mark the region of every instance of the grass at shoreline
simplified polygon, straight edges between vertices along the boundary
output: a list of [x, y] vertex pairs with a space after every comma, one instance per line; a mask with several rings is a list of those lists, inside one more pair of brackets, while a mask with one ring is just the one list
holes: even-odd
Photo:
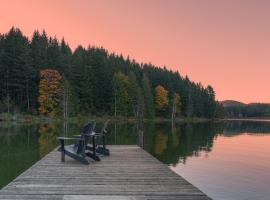
[[[76, 123], [89, 120], [94, 120], [98, 122], [102, 122], [108, 119], [109, 119], [113, 122], [124, 122], [122, 123], [131, 122], [135, 122], [139, 120], [136, 118], [128, 117], [101, 116], [103, 117], [91, 116], [82, 116], [80, 115], [75, 117], [71, 117], [66, 120], [66, 119], [59, 117], [46, 117], [37, 115], [23, 114], [19, 114], [13, 115], [6, 113], [0, 113], [0, 122], [8, 122], [29, 123], [44, 123], [57, 122], [61, 122], [66, 121], [72, 123]], [[185, 118], [181, 117], [183, 118], [178, 118], [174, 121], [177, 122], [183, 122], [194, 123], [199, 122], [216, 121], [216, 118], [215, 120], [203, 118]], [[171, 122], [171, 119], [167, 118], [161, 118], [157, 117], [153, 119], [144, 119], [144, 122], [150, 121], [157, 122]]]

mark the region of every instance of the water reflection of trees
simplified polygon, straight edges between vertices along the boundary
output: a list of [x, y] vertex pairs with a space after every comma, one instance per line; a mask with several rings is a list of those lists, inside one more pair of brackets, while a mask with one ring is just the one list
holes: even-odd
[[245, 133], [258, 135], [270, 134], [270, 122], [256, 121], [229, 121], [225, 123], [224, 124], [224, 130], [223, 132], [225, 136], [232, 136], [241, 134]]
[[213, 147], [214, 140], [218, 135], [229, 136], [234, 136], [239, 135], [245, 133], [250, 134], [261, 135], [270, 134], [270, 122], [253, 122], [235, 121], [233, 122], [205, 123], [187, 123], [173, 126], [169, 123], [164, 123], [156, 124], [152, 125], [150, 129], [146, 129], [144, 135], [146, 143], [145, 149], [148, 151], [160, 160], [165, 163], [174, 165], [180, 162], [185, 163], [188, 157], [195, 156], [200, 156], [203, 152], [207, 153], [211, 151]]
[[[172, 126], [168, 123], [166, 124], [156, 124], [153, 132], [155, 132], [152, 139], [147, 138], [148, 141], [152, 140], [152, 145], [148, 145], [146, 150], [150, 152], [156, 157], [163, 162], [167, 164], [176, 164], [179, 162], [185, 162], [188, 156], [198, 156], [199, 152], [203, 151], [207, 152], [212, 150], [213, 142], [215, 136], [220, 130], [220, 126], [213, 126], [213, 124], [207, 123], [188, 124], [184, 124]], [[152, 134], [145, 134], [146, 137]]]
[[39, 149], [40, 157], [42, 157], [44, 156], [53, 149], [57, 146], [57, 142], [58, 142], [56, 138], [59, 132], [58, 130], [57, 132], [57, 126], [54, 124], [43, 124], [42, 126], [41, 124], [38, 130], [39, 137], [38, 141], [39, 145]]
[[[138, 128], [136, 124], [134, 123], [110, 123], [108, 127], [107, 142], [108, 144], [115, 145], [133, 145], [137, 144], [138, 140]], [[104, 124], [97, 124], [96, 131], [99, 131], [103, 125]]]
[[39, 158], [37, 139], [37, 126], [21, 125], [12, 124], [6, 125], [1, 124], [0, 129], [0, 178], [0, 188], [7, 184], [9, 182], [36, 162]]

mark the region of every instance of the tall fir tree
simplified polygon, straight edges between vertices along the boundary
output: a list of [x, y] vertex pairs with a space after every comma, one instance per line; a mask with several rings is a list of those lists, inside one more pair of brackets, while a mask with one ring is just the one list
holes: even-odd
[[48, 65], [47, 67], [54, 69], [62, 73], [64, 72], [64, 67], [62, 66], [61, 59], [61, 54], [59, 42], [57, 38], [55, 36], [54, 38], [50, 37], [49, 36], [48, 44], [47, 55], [48, 61]]
[[12, 107], [13, 111], [21, 110], [22, 111], [30, 111], [32, 107], [32, 93], [30, 93], [33, 83], [33, 74], [32, 60], [30, 52], [30, 47], [28, 39], [24, 36], [22, 34], [20, 30], [13, 27], [6, 36], [3, 42], [2, 62], [4, 74], [3, 75], [3, 81], [4, 95], [7, 99], [8, 106], [13, 105]]
[[93, 108], [93, 81], [92, 76], [93, 78], [92, 70], [91, 66], [87, 65], [86, 62], [86, 50], [81, 46], [79, 46], [74, 52], [72, 56], [70, 74], [70, 83], [76, 97], [79, 101], [79, 109], [81, 113], [91, 113]]
[[143, 107], [143, 99], [141, 89], [138, 83], [136, 76], [134, 72], [130, 72], [128, 76], [130, 82], [129, 95], [131, 100], [133, 115], [135, 117], [139, 117], [141, 114]]
[[114, 114], [114, 116], [126, 116], [130, 115], [131, 107], [131, 99], [129, 95], [129, 90], [130, 84], [129, 80], [127, 76], [120, 72], [114, 74], [113, 83], [114, 101], [113, 108]]
[[64, 76], [69, 77], [71, 76], [71, 69], [72, 53], [71, 48], [69, 46], [65, 41], [64, 38], [61, 40], [60, 49], [60, 54], [59, 59], [60, 61], [61, 71]]
[[144, 117], [147, 118], [151, 119], [155, 117], [154, 105], [154, 101], [152, 91], [151, 89], [149, 80], [147, 75], [145, 73], [143, 76], [142, 83], [142, 87], [144, 99]]
[[31, 50], [31, 54], [33, 67], [33, 73], [32, 71], [34, 78], [33, 84], [33, 88], [32, 90], [34, 98], [33, 101], [33, 106], [35, 110], [37, 109], [38, 105], [37, 101], [38, 97], [38, 89], [39, 75], [39, 71], [48, 67], [48, 57], [47, 53], [48, 49], [48, 40], [46, 32], [45, 33], [44, 29], [41, 35], [38, 31], [34, 31], [30, 45]]

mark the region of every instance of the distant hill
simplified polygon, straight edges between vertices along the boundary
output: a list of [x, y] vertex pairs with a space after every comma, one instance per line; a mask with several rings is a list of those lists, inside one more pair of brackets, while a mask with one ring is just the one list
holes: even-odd
[[252, 118], [256, 117], [263, 118], [269, 118], [270, 116], [270, 104], [268, 103], [252, 103], [246, 104], [238, 101], [230, 100], [226, 100], [220, 102], [223, 106], [227, 117], [234, 118]]
[[233, 100], [223, 100], [225, 101], [221, 101], [221, 105], [222, 103], [223, 107], [227, 108], [225, 107], [240, 107], [248, 105], [241, 102]]

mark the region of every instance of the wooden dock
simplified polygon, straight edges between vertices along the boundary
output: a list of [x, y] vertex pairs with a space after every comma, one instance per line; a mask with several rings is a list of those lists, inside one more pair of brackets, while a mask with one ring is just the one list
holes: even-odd
[[14, 180], [0, 191], [0, 199], [11, 200], [15, 199], [26, 200], [33, 199], [74, 200], [146, 200], [202, 200], [209, 200], [210, 198], [184, 179], [169, 169], [166, 165], [162, 163], [138, 146], [109, 146], [111, 152], [111, 156], [102, 158], [100, 162], [93, 162], [89, 165], [83, 165], [67, 157], [65, 163], [60, 163], [60, 153], [55, 150], [50, 153]]

